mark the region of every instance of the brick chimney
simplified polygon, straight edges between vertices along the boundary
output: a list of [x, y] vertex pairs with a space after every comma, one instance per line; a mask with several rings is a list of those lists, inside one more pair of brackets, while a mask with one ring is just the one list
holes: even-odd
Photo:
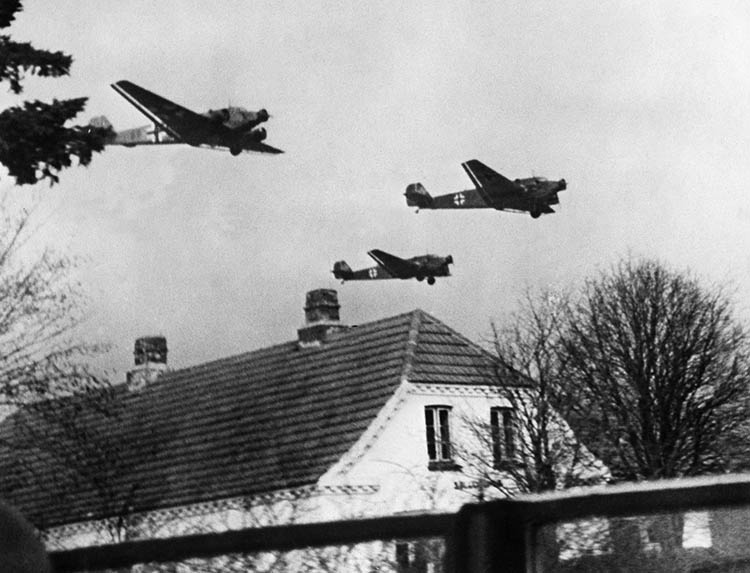
[[167, 342], [165, 337], [160, 335], [136, 338], [135, 342], [134, 351], [134, 358], [135, 364], [134, 368], [127, 373], [127, 383], [130, 389], [136, 390], [157, 379], [161, 374], [167, 370]]
[[305, 326], [298, 330], [298, 342], [300, 347], [318, 346], [325, 342], [329, 334], [348, 328], [339, 322], [339, 311], [340, 305], [338, 304], [337, 291], [332, 289], [316, 289], [308, 292], [306, 296], [305, 315]]

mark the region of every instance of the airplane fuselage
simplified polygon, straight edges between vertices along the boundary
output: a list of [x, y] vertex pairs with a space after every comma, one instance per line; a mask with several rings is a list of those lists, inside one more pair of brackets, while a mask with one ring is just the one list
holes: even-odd
[[426, 279], [427, 283], [431, 285], [435, 283], [435, 278], [450, 276], [449, 265], [454, 263], [451, 255], [444, 257], [428, 254], [405, 259], [400, 258], [380, 250], [375, 249], [367, 253], [376, 261], [377, 266], [356, 270], [352, 270], [344, 260], [334, 263], [333, 273], [336, 278], [343, 281], [354, 280], [399, 279], [416, 279], [421, 282]]
[[511, 181], [488, 168], [476, 160], [472, 160], [462, 165], [477, 187], [448, 194], [432, 197], [420, 183], [414, 183], [407, 186], [405, 193], [407, 205], [421, 209], [472, 209], [491, 208], [503, 211], [525, 212], [536, 218], [545, 213], [554, 213], [550, 206], [559, 204], [558, 193], [567, 187], [565, 179], [551, 181], [541, 177], [524, 178]]

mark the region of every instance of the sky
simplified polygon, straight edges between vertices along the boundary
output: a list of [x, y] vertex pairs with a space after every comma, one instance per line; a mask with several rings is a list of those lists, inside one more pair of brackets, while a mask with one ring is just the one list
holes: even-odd
[[[90, 300], [83, 336], [112, 344], [105, 364], [120, 376], [130, 367], [135, 337], [158, 333], [168, 337], [170, 367], [183, 367], [294, 339], [304, 319], [305, 292], [317, 288], [337, 288], [343, 323], [358, 324], [421, 308], [475, 341], [489, 337], [491, 320], [502, 321], [526, 289], [572, 286], [629, 255], [651, 257], [732, 288], [740, 315], [750, 318], [750, 7], [741, 1], [478, 1], [339, 2], [130, 0], [28, 0], [8, 32], [16, 40], [72, 54], [74, 61], [69, 78], [27, 80], [22, 98], [0, 92], [2, 108], [27, 99], [89, 97], [81, 122], [105, 114], [117, 129], [146, 125], [147, 119], [109, 87], [124, 78], [196, 111], [233, 105], [270, 110], [267, 143], [285, 150], [284, 156], [242, 155], [183, 146], [108, 148], [88, 166], [63, 171], [60, 184], [17, 187], [0, 171], [0, 192], [36, 206], [37, 241], [85, 259], [79, 273]], [[555, 214], [539, 218], [490, 210], [413, 212], [402, 197], [407, 184], [420, 181], [434, 196], [472, 187], [460, 163], [476, 158], [511, 179], [537, 175], [569, 182]], [[341, 284], [329, 273], [335, 261], [343, 258], [355, 269], [372, 264], [366, 252], [375, 247], [406, 258], [427, 253], [454, 256], [453, 276], [433, 285], [401, 280]]]

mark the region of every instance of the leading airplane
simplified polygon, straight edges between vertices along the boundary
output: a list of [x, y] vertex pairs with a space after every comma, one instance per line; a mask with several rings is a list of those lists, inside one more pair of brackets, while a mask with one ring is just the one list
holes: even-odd
[[567, 185], [565, 179], [553, 181], [540, 177], [510, 180], [475, 159], [462, 163], [464, 169], [477, 188], [439, 196], [432, 197], [420, 183], [414, 183], [407, 186], [405, 194], [407, 205], [423, 209], [456, 209], [493, 208], [498, 210], [530, 213], [531, 217], [536, 219], [542, 215], [556, 212], [549, 206], [559, 203], [558, 192], [566, 189]]
[[426, 278], [428, 284], [433, 285], [438, 276], [450, 276], [449, 265], [453, 263], [453, 256], [442, 257], [434, 255], [426, 255], [418, 256], [408, 259], [403, 259], [380, 250], [375, 249], [367, 252], [376, 262], [378, 266], [353, 271], [345, 261], [339, 261], [334, 264], [333, 273], [335, 277], [343, 281], [352, 280], [403, 279], [415, 278], [420, 282]]
[[[130, 146], [142, 145], [186, 143], [193, 146], [206, 146], [214, 148], [228, 148], [232, 155], [238, 155], [244, 151], [251, 151], [276, 154], [284, 152], [262, 142], [267, 136], [266, 130], [258, 125], [268, 120], [270, 116], [266, 110], [250, 111], [240, 107], [230, 107], [214, 110], [201, 114], [192, 111], [168, 100], [127, 80], [122, 80], [111, 85], [115, 90], [153, 122], [153, 129], [149, 126], [131, 129], [111, 134], [106, 144]], [[111, 124], [102, 116], [91, 120], [91, 126], [111, 128]]]

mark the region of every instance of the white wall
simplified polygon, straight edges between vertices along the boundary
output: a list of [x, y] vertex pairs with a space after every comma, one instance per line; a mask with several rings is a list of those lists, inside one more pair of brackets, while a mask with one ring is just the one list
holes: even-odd
[[[479, 476], [473, 475], [472, 468], [464, 466], [461, 471], [429, 471], [428, 466], [424, 408], [431, 405], [451, 405], [450, 424], [452, 443], [486, 456], [488, 467], [492, 466], [492, 452], [476, 439], [468, 421], [479, 419], [489, 423], [490, 408], [494, 406], [509, 406], [508, 401], [499, 395], [498, 389], [490, 386], [462, 386], [414, 384], [405, 381], [370, 428], [350, 451], [320, 479], [319, 485], [376, 484], [380, 490], [355, 504], [349, 504], [349, 510], [368, 516], [418, 511], [456, 512], [464, 503], [475, 501], [479, 493], [476, 487], [461, 490], [456, 487], [457, 481], [466, 484], [475, 482]], [[337, 511], [333, 503], [330, 508], [331, 516]], [[484, 497], [493, 497], [493, 493], [488, 491]]]

